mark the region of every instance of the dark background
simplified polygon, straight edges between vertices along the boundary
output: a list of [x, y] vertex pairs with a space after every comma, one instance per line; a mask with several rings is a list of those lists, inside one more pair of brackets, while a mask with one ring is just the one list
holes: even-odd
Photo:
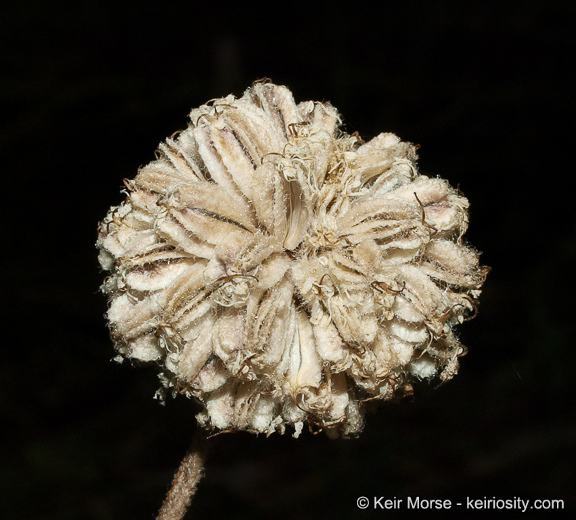
[[0, 410], [3, 441], [0, 446], [0, 516], [7, 518], [104, 520], [154, 517], [195, 429], [196, 405], [181, 397], [162, 407], [152, 397], [158, 385], [154, 370], [110, 363], [114, 354], [103, 316], [107, 303], [97, 289], [104, 276], [96, 262], [96, 225], [110, 206], [120, 203], [122, 178], [132, 178], [165, 137], [186, 126], [188, 111], [214, 97], [241, 93], [253, 80], [267, 76], [291, 88], [297, 100], [329, 100], [343, 113], [346, 130], [370, 138], [385, 130], [421, 145], [419, 166], [423, 173], [445, 177], [463, 190], [472, 203], [468, 240], [483, 252], [482, 262], [492, 267], [481, 301], [481, 315], [461, 329], [461, 340], [470, 348], [457, 377], [447, 385], [417, 384], [414, 399], [386, 404], [368, 418], [365, 430], [357, 440], [331, 441], [322, 435], [256, 437], [242, 432], [214, 438], [206, 475], [190, 510], [190, 518], [398, 518], [408, 512], [358, 511], [357, 496], [444, 498], [564, 499], [566, 509], [576, 509], [576, 456], [574, 303], [575, 229], [573, 176], [575, 3], [571, 1], [479, 2], [382, 2], [376, 11], [360, 1], [343, 8], [324, 1], [310, 6], [270, 2], [264, 7], [187, 2], [58, 3], [26, 1], [4, 8], [0, 23], [1, 125], [3, 339], [0, 366]]

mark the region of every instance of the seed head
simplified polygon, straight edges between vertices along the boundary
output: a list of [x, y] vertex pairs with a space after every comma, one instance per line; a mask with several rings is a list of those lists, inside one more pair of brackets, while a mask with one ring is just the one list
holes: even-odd
[[287, 87], [259, 83], [246, 91], [242, 98], [227, 96], [192, 111], [188, 128], [159, 146], [158, 159], [141, 169], [135, 179], [127, 182], [127, 199], [111, 209], [99, 228], [100, 264], [111, 273], [102, 286], [111, 301], [107, 317], [119, 357], [158, 364], [164, 390], [196, 398], [204, 407], [197, 420], [206, 428], [245, 430], [264, 433], [283, 432], [289, 424], [297, 436], [305, 423], [336, 437], [355, 435], [362, 429], [364, 401], [391, 399], [397, 391], [410, 392], [410, 380], [438, 377], [443, 381], [453, 378], [464, 350], [453, 329], [474, 314], [487, 269], [478, 265], [478, 253], [461, 242], [468, 223], [468, 201], [444, 180], [418, 174], [415, 147], [386, 132], [367, 142], [341, 131], [339, 113], [330, 104], [310, 101], [296, 104]]

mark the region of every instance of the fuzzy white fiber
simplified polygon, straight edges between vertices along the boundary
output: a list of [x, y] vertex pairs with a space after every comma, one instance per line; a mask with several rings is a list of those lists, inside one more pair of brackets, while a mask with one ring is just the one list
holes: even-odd
[[287, 87], [258, 83], [238, 99], [230, 95], [192, 111], [190, 127], [160, 145], [158, 159], [141, 169], [135, 179], [127, 182], [127, 198], [120, 206], [111, 208], [99, 229], [100, 264], [111, 273], [102, 287], [110, 300], [108, 319], [117, 351], [124, 357], [158, 364], [164, 389], [194, 397], [205, 406], [197, 419], [207, 428], [246, 430], [263, 433], [284, 432], [288, 424], [297, 435], [305, 424], [334, 436], [356, 435], [362, 428], [364, 401], [391, 399], [397, 391], [408, 391], [410, 380], [435, 377], [448, 381], [458, 370], [458, 357], [464, 353], [453, 329], [474, 314], [487, 269], [479, 265], [477, 252], [461, 242], [468, 224], [468, 201], [444, 180], [417, 174], [415, 147], [386, 132], [365, 143], [357, 136], [339, 131], [340, 115], [330, 104], [307, 101], [296, 105]]

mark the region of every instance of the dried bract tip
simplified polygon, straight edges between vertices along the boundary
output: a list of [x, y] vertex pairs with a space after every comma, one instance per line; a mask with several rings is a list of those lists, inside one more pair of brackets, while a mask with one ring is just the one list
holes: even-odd
[[415, 147], [386, 132], [367, 142], [339, 131], [339, 113], [330, 104], [307, 101], [296, 105], [287, 87], [258, 83], [238, 99], [230, 95], [192, 111], [190, 127], [160, 145], [158, 159], [143, 168], [128, 186], [128, 196], [120, 206], [112, 208], [101, 224], [98, 242], [101, 266], [112, 273], [102, 286], [110, 301], [108, 319], [117, 351], [124, 357], [158, 364], [163, 388], [195, 398], [205, 406], [197, 418], [205, 428], [244, 430], [263, 433], [284, 432], [288, 424], [297, 436], [305, 424], [337, 437], [357, 434], [363, 426], [362, 402], [389, 399], [413, 379], [450, 379], [458, 370], [458, 358], [464, 351], [453, 329], [474, 314], [487, 269], [479, 265], [477, 252], [461, 243], [468, 224], [468, 201], [444, 180], [417, 174]]

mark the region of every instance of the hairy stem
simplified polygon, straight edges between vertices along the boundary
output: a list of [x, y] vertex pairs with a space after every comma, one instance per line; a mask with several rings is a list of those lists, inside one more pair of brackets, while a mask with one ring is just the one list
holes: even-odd
[[191, 502], [191, 500], [196, 491], [198, 484], [204, 473], [204, 464], [206, 456], [206, 439], [202, 432], [198, 431], [195, 435], [190, 447], [185, 455], [173, 480], [172, 485], [157, 516], [157, 520], [182, 520]]

